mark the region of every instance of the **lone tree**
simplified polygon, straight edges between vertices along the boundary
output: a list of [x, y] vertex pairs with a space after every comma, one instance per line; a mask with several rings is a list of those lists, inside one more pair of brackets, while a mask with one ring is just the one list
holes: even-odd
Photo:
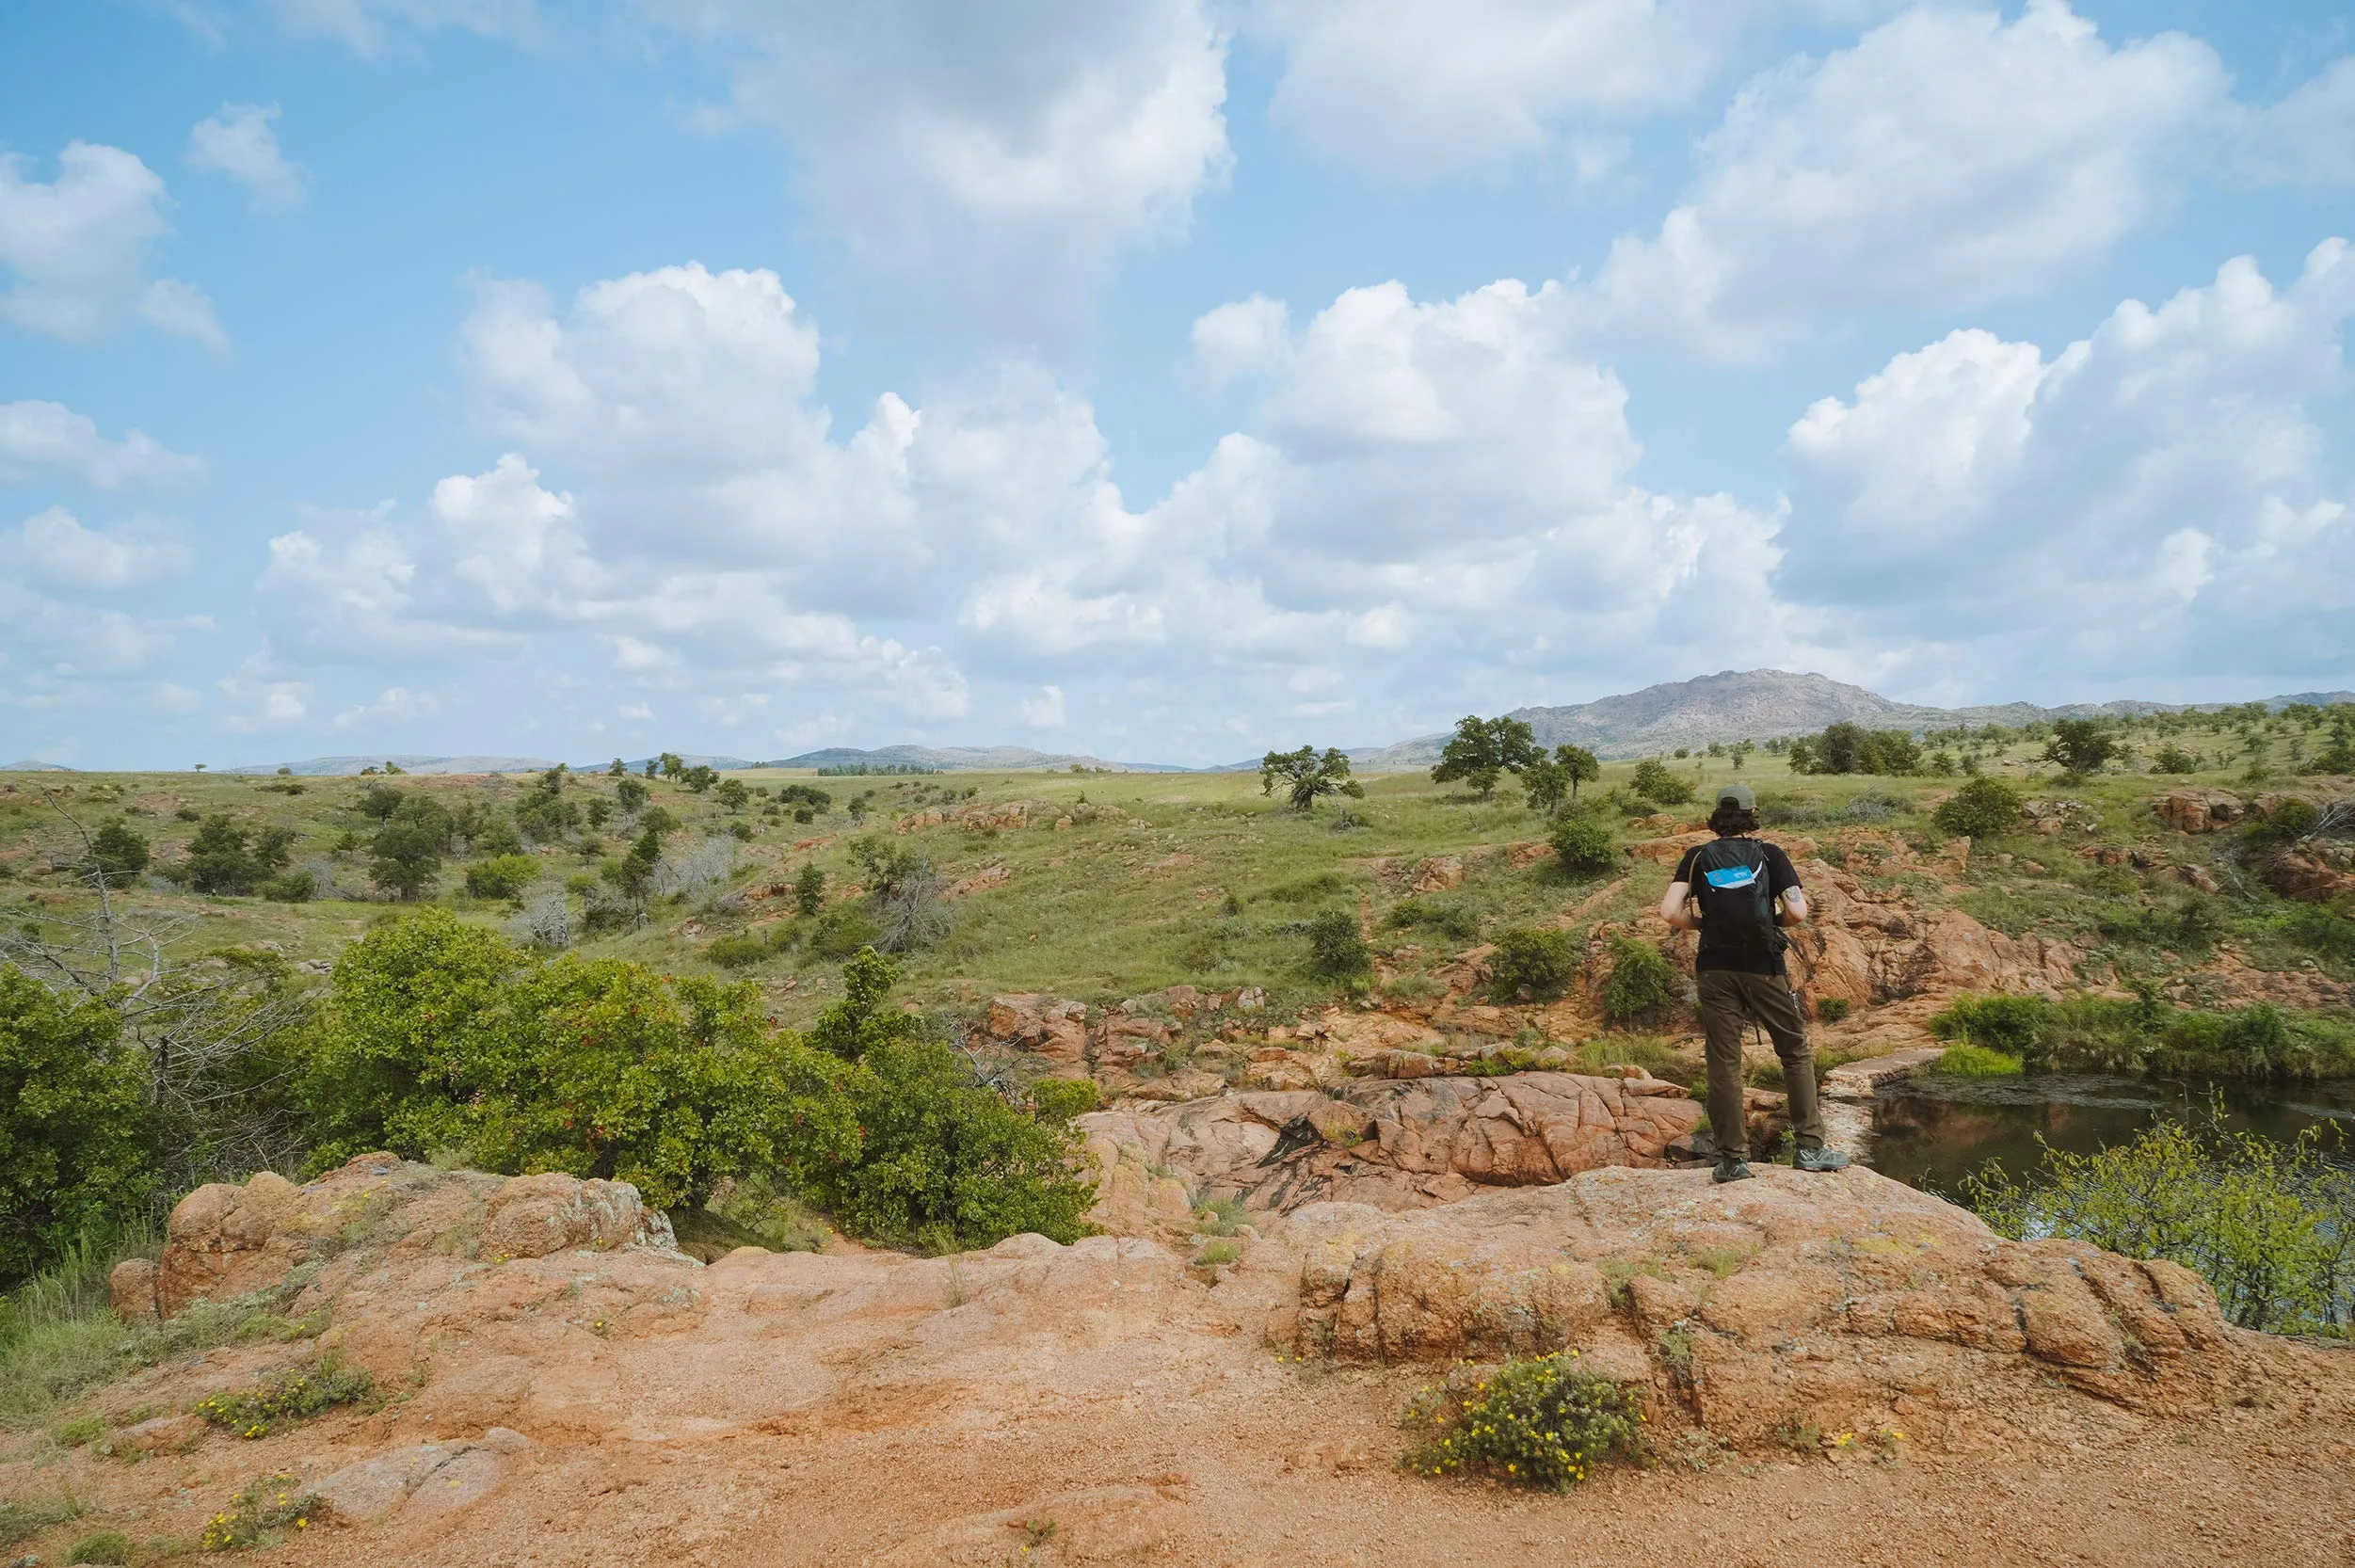
[[2082, 777], [2096, 772], [2118, 754], [2121, 748], [2120, 737], [2089, 719], [2063, 719], [2056, 722], [2043, 755], [2043, 760], [2059, 764], [2072, 776]]
[[1482, 801], [1490, 800], [1504, 772], [1522, 774], [1542, 757], [1529, 724], [1507, 716], [1485, 720], [1466, 715], [1444, 747], [1439, 763], [1432, 771], [1433, 781], [1442, 783], [1462, 780], [1469, 784]]
[[1294, 752], [1286, 753], [1271, 751], [1263, 757], [1261, 771], [1263, 794], [1271, 794], [1281, 785], [1293, 809], [1304, 812], [1311, 810], [1320, 796], [1338, 793], [1362, 799], [1364, 787], [1350, 777], [1350, 760], [1339, 748], [1328, 748], [1320, 755], [1312, 745], [1305, 745]]

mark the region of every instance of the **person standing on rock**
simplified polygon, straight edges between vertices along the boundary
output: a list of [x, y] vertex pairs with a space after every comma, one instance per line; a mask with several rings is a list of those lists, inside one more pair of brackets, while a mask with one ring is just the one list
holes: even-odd
[[1752, 790], [1737, 782], [1720, 789], [1708, 823], [1717, 840], [1686, 851], [1658, 910], [1672, 929], [1700, 931], [1696, 972], [1706, 1039], [1708, 1117], [1717, 1153], [1713, 1179], [1721, 1183], [1749, 1178], [1747, 1126], [1743, 1104], [1742, 1041], [1749, 1023], [1763, 1026], [1781, 1061], [1791, 1126], [1797, 1142], [1794, 1163], [1800, 1171], [1836, 1171], [1849, 1164], [1846, 1157], [1826, 1147], [1811, 1049], [1782, 953], [1789, 944], [1780, 928], [1802, 923], [1808, 909], [1795, 869], [1784, 850], [1754, 838], [1760, 824]]

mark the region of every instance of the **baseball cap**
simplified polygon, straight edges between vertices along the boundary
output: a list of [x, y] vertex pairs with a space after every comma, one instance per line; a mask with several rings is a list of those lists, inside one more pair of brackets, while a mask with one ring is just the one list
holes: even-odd
[[1715, 799], [1717, 804], [1722, 805], [1729, 802], [1745, 810], [1755, 808], [1755, 796], [1748, 786], [1738, 783], [1728, 783], [1718, 791]]

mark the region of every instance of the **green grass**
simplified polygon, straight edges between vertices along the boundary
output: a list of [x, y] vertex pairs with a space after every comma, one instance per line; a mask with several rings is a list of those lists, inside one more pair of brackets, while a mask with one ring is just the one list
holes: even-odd
[[[983, 831], [945, 824], [893, 837], [953, 879], [1001, 864], [1006, 880], [954, 902], [955, 925], [944, 942], [905, 961], [903, 994], [929, 1007], [971, 1011], [996, 992], [1044, 991], [1105, 1004], [1186, 982], [1207, 989], [1266, 988], [1278, 1022], [1342, 989], [1308, 971], [1303, 923], [1322, 907], [1370, 916], [1376, 951], [1423, 950], [1393, 964], [1396, 997], [1430, 1000], [1433, 969], [1484, 934], [1551, 921], [1612, 885], [1562, 879], [1550, 856], [1516, 871], [1498, 848], [1548, 838], [1551, 822], [1525, 806], [1509, 779], [1486, 804], [1415, 772], [1368, 776], [1359, 829], [1335, 832], [1336, 806], [1299, 814], [1260, 794], [1256, 775], [1034, 774], [821, 779], [836, 808], [806, 824], [754, 809], [736, 815], [676, 784], [650, 782], [653, 801], [683, 823], [677, 843], [748, 824], [733, 893], [763, 890], [814, 861], [835, 889], [857, 879], [850, 844], [953, 793], [953, 805], [1046, 802], [1041, 826]], [[2160, 790], [2235, 779], [2242, 759], [2185, 777], [2113, 774], [2062, 788], [2017, 740], [1983, 752], [1988, 772], [2022, 785], [2030, 798], [2068, 798], [2089, 808], [2099, 831], [2045, 838], [2026, 830], [1975, 845], [1959, 904], [1999, 931], [2095, 940], [2135, 973], [2160, 966], [2182, 886], [2158, 873], [2095, 866], [2072, 853], [2084, 842], [2138, 843], [2156, 831], [2146, 804]], [[295, 865], [320, 863], [340, 886], [364, 888], [367, 855], [335, 845], [374, 826], [354, 808], [361, 780], [312, 779], [299, 795], [278, 793], [263, 779], [162, 774], [44, 776], [0, 799], [0, 912], [13, 917], [73, 905], [82, 895], [29, 854], [46, 825], [33, 788], [67, 789], [75, 810], [101, 821], [120, 813], [171, 859], [196, 829], [178, 814], [220, 811], [296, 830]], [[642, 928], [599, 936], [583, 946], [669, 970], [748, 975], [764, 984], [779, 1020], [805, 1025], [836, 989], [830, 963], [812, 954], [804, 920], [791, 917], [789, 895], [713, 907], [657, 902]], [[1866, 846], [1897, 834], [1922, 848], [1938, 841], [1928, 810], [1958, 779], [1790, 776], [1779, 759], [1757, 754], [1740, 771], [1793, 835]], [[329, 959], [391, 905], [330, 898], [296, 905], [164, 889], [139, 897], [194, 920], [182, 939], [187, 952], [267, 940], [294, 959]], [[2223, 928], [2260, 964], [2355, 973], [2355, 922], [2326, 910], [2301, 914], [2259, 890], [2221, 910]], [[1656, 901], [1667, 866], [1642, 860], [1581, 921], [1628, 921]], [[513, 801], [522, 781], [406, 776], [386, 781], [456, 805], [492, 793]], [[472, 921], [505, 923], [506, 901], [467, 897], [455, 856], [438, 898]], [[569, 843], [537, 856], [540, 893], [595, 871]], [[1463, 860], [1465, 883], [1436, 893], [1411, 894], [1412, 869], [1435, 855]], [[1854, 868], [1940, 903], [1948, 897], [1859, 851]], [[1633, 761], [1611, 761], [1583, 793], [1605, 804], [1624, 792]], [[1674, 762], [1706, 793], [1736, 774], [1724, 759]], [[756, 770], [736, 776], [771, 791], [808, 776]], [[631, 841], [619, 818], [598, 834], [610, 856]], [[570, 793], [611, 797], [611, 780], [582, 775]], [[2197, 729], [2187, 742], [2213, 758], [2225, 740]], [[1081, 800], [1121, 813], [1084, 821]], [[1047, 826], [1059, 812], [1076, 817], [1065, 832]], [[863, 826], [846, 808], [862, 795]]]
[[2019, 1075], [2025, 1070], [2020, 1058], [1999, 1051], [1966, 1043], [1947, 1047], [1935, 1064], [1937, 1071], [1961, 1077], [1977, 1078], [1995, 1078]]
[[112, 1311], [106, 1279], [117, 1260], [148, 1254], [152, 1245], [137, 1236], [117, 1245], [79, 1244], [57, 1263], [8, 1295], [0, 1315], [0, 1431], [56, 1426], [60, 1433], [81, 1431], [88, 1418], [60, 1421], [57, 1415], [83, 1394], [143, 1366], [232, 1343], [286, 1342], [316, 1336], [326, 1325], [323, 1318], [290, 1320], [280, 1311], [276, 1295], [197, 1303], [166, 1323], [126, 1324]]

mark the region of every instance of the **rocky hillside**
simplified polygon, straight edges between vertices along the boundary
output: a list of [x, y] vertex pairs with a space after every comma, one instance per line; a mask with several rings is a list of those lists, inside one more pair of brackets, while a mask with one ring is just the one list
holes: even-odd
[[[1885, 729], [1995, 725], [2014, 726], [2061, 717], [2178, 711], [2174, 705], [2131, 701], [2045, 708], [2025, 702], [1951, 709], [1901, 703], [1820, 675], [1770, 670], [1729, 671], [1576, 705], [1514, 709], [1512, 715], [1530, 724], [1542, 744], [1582, 744], [1606, 759], [1660, 754], [1684, 746], [1815, 732], [1836, 721]], [[1426, 767], [1436, 761], [1447, 735], [1434, 733], [1383, 747], [1352, 750], [1353, 764], [1362, 772]], [[2355, 693], [2286, 695], [2267, 700], [2275, 708], [2293, 702], [2327, 703], [2355, 699]]]

